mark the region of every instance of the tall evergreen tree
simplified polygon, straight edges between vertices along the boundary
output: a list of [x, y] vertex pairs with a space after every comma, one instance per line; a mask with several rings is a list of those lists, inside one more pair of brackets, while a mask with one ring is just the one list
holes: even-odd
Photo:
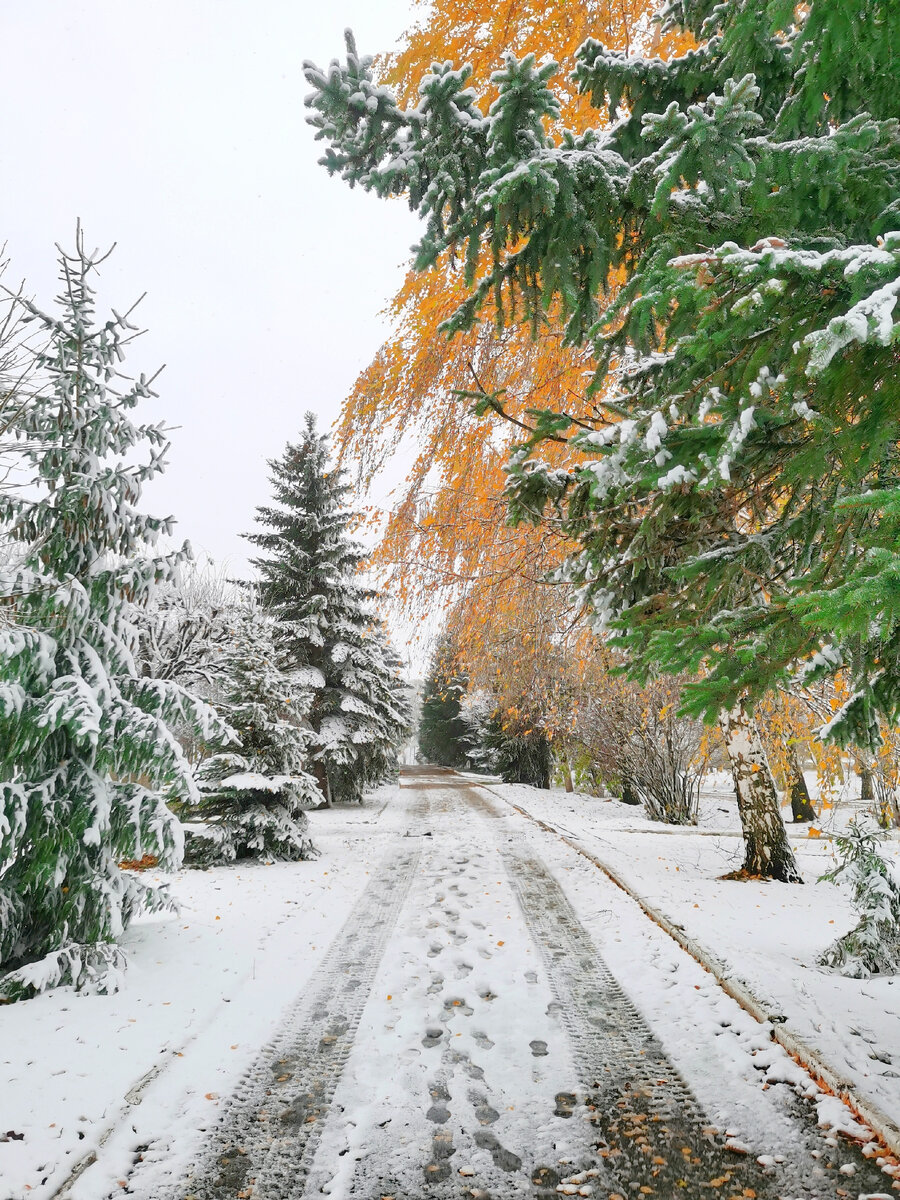
[[[536, 322], [554, 304], [568, 312], [568, 339], [596, 344], [595, 417], [576, 425], [565, 412], [536, 413], [532, 433], [511, 462], [510, 495], [514, 519], [539, 520], [549, 506], [580, 546], [566, 571], [600, 621], [612, 621], [640, 679], [658, 669], [699, 674], [687, 690], [690, 710], [723, 723], [747, 836], [746, 870], [783, 879], [797, 878], [752, 712], [754, 702], [805, 663], [816, 673], [849, 669], [855, 691], [826, 732], [843, 741], [872, 744], [879, 715], [900, 717], [900, 614], [896, 538], [900, 509], [897, 325], [892, 316], [900, 289], [900, 134], [896, 117], [898, 19], [890, 0], [814, 1], [807, 5], [671, 0], [663, 19], [692, 33], [698, 48], [672, 61], [623, 55], [590, 40], [581, 48], [575, 79], [608, 119], [583, 135], [548, 135], [560, 111], [549, 82], [555, 65], [510, 57], [494, 78], [501, 94], [486, 116], [478, 110], [466, 70], [440, 65], [422, 80], [419, 105], [402, 111], [349, 43], [348, 65], [308, 71], [318, 133], [332, 144], [322, 162], [332, 171], [385, 195], [405, 193], [428, 222], [417, 263], [423, 268], [454, 245], [468, 256], [470, 295], [447, 329], [470, 326], [489, 295], [508, 320], [521, 311]], [[568, 437], [584, 458], [573, 470], [548, 469], [534, 452], [543, 440]], [[480, 411], [503, 411], [502, 395], [479, 396]], [[492, 269], [474, 278], [482, 247], [489, 251]]]
[[[133, 329], [127, 315], [96, 320], [91, 277], [103, 258], [86, 252], [79, 227], [74, 254], [60, 253], [62, 288], [57, 316], [46, 314], [29, 302], [25, 306], [37, 332], [37, 390], [19, 419], [34, 472], [33, 488], [15, 498], [0, 492], [0, 522], [6, 535], [21, 547], [21, 558], [0, 580], [6, 622], [0, 633], [0, 975], [0, 998], [17, 999], [61, 983], [104, 991], [114, 986], [121, 955], [115, 943], [137, 911], [166, 906], [167, 892], [118, 864], [152, 854], [164, 871], [181, 862], [182, 832], [165, 801], [197, 796], [190, 769], [168, 723], [188, 723], [204, 736], [225, 734], [213, 711], [176, 685], [139, 676], [134, 657], [133, 606], [145, 604], [159, 582], [172, 576], [185, 552], [156, 557], [152, 548], [172, 522], [144, 515], [138, 507], [144, 483], [162, 470], [166, 439], [162, 426], [135, 424], [129, 413], [152, 392], [144, 375], [133, 381], [119, 374], [119, 364]], [[134, 448], [149, 444], [149, 459], [135, 465]]]
[[279, 647], [298, 685], [313, 692], [310, 710], [316, 776], [325, 801], [361, 799], [365, 788], [381, 781], [389, 769], [409, 725], [409, 699], [375, 610], [376, 594], [357, 579], [364, 554], [349, 532], [355, 516], [346, 504], [349, 489], [340, 470], [330, 467], [327, 435], [318, 435], [313, 414], [308, 414], [300, 442], [289, 445], [281, 459], [269, 461], [275, 504], [257, 509], [257, 520], [263, 531], [247, 535], [264, 553], [252, 561], [260, 576], [260, 599], [279, 624]]
[[470, 741], [470, 728], [461, 714], [461, 702], [466, 693], [468, 679], [452, 665], [453, 648], [445, 638], [437, 646], [427, 675], [423, 694], [418, 737], [420, 754], [428, 763], [453, 768], [461, 768], [467, 764]]
[[231, 642], [218, 669], [222, 695], [215, 702], [218, 710], [238, 736], [239, 748], [226, 750], [205, 760], [196, 773], [202, 796], [190, 816], [203, 822], [203, 830], [192, 832], [186, 847], [186, 860], [205, 865], [259, 857], [289, 861], [309, 858], [315, 854], [305, 810], [316, 805], [321, 797], [315, 780], [308, 770], [312, 732], [306, 720], [312, 693], [295, 687], [280, 666], [271, 620], [250, 598], [233, 621]]

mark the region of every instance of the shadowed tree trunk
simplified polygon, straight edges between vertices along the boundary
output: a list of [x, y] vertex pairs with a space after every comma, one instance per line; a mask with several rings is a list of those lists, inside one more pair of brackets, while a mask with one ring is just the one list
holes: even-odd
[[312, 772], [322, 794], [322, 801], [319, 807], [324, 807], [331, 808], [333, 805], [330, 784], [325, 766], [320, 760], [313, 763], [313, 772]]
[[789, 798], [791, 806], [794, 823], [812, 821], [816, 815], [807, 786], [795, 745], [789, 739], [785, 744], [785, 751], [789, 772]]
[[869, 802], [874, 799], [873, 780], [873, 775], [871, 769], [866, 766], [861, 766], [858, 773], [861, 781], [861, 787], [860, 800]]
[[779, 809], [778, 794], [765, 753], [756, 722], [742, 702], [730, 709], [721, 711], [719, 721], [725, 742], [734, 783], [745, 843], [745, 856], [742, 870], [748, 874], [788, 882], [802, 882]]
[[632, 780], [628, 776], [623, 776], [621, 782], [621, 799], [624, 803], [632, 805], [640, 805], [642, 802]]

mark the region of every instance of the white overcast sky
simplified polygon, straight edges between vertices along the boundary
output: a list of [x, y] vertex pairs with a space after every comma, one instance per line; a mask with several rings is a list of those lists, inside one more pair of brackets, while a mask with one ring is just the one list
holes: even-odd
[[118, 243], [100, 278], [100, 299], [121, 311], [146, 290], [137, 318], [147, 329], [125, 365], [133, 371], [167, 365], [157, 384], [159, 399], [142, 414], [174, 425], [168, 471], [145, 492], [146, 510], [177, 517], [176, 535], [239, 572], [248, 549], [238, 534], [252, 529], [254, 507], [268, 500], [266, 465], [299, 430], [305, 409], [316, 411], [322, 427], [331, 426], [356, 375], [375, 353], [387, 330], [377, 314], [399, 286], [418, 225], [402, 202], [383, 202], [330, 178], [315, 162], [321, 151], [305, 121], [303, 59], [324, 63], [343, 52], [343, 28], [350, 25], [366, 53], [392, 48], [412, 18], [409, 0], [7, 0], [3, 5], [3, 185], [0, 191], [0, 238], [11, 261], [7, 283], [25, 278], [29, 290], [44, 307], [56, 293], [55, 242], [71, 244], [77, 216], [92, 246]]

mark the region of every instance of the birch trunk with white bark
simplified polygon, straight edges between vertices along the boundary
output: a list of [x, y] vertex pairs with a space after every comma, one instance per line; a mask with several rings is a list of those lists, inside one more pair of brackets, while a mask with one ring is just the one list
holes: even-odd
[[803, 882], [787, 837], [786, 830], [780, 812], [778, 794], [756, 722], [742, 702], [720, 713], [719, 722], [725, 741], [745, 840], [745, 855], [743, 869], [747, 874], [789, 882]]

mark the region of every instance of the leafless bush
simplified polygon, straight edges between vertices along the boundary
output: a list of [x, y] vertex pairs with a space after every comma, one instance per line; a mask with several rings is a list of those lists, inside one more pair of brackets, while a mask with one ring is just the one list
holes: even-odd
[[703, 753], [703, 729], [699, 722], [678, 715], [680, 685], [677, 679], [660, 679], [643, 688], [620, 677], [610, 677], [602, 693], [592, 697], [583, 712], [579, 733], [593, 763], [606, 780], [615, 781], [626, 796], [629, 792], [642, 803], [649, 818], [670, 824], [696, 824], [701, 779], [707, 766]]

